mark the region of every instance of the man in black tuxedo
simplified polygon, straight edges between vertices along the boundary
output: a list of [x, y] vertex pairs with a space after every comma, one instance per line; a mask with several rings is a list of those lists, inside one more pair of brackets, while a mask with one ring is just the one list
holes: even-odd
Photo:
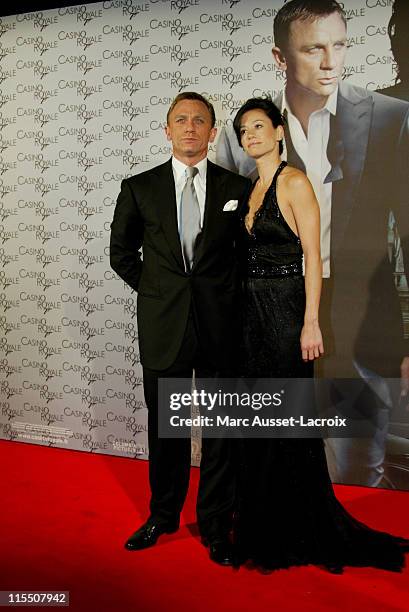
[[[158, 378], [179, 378], [204, 377], [233, 376], [238, 334], [238, 275], [235, 242], [238, 225], [238, 203], [251, 182], [212, 163], [207, 158], [208, 145], [216, 136], [214, 108], [204, 97], [194, 92], [183, 92], [175, 98], [167, 114], [166, 137], [172, 143], [173, 157], [165, 163], [123, 181], [112, 224], [110, 254], [112, 267], [138, 294], [137, 312], [140, 352], [143, 371], [145, 400], [148, 408], [149, 474], [151, 491], [150, 516], [145, 524], [130, 537], [125, 545], [128, 550], [138, 550], [154, 545], [161, 534], [174, 532], [178, 527], [180, 514], [187, 493], [191, 458], [190, 439], [158, 438]], [[229, 535], [234, 505], [236, 484], [232, 440], [203, 439], [200, 479], [197, 506], [198, 524], [204, 543], [210, 545], [210, 559], [225, 565], [233, 563]]]
[[[389, 214], [393, 211], [402, 240], [409, 236], [409, 105], [342, 81], [347, 45], [346, 17], [340, 4], [334, 0], [289, 0], [277, 13], [274, 20], [274, 61], [286, 76], [285, 88], [275, 101], [285, 118], [285, 155], [288, 163], [306, 172], [314, 188], [321, 211], [321, 249], [324, 276], [320, 315], [325, 351], [325, 357], [316, 363], [316, 375], [329, 378], [359, 378], [370, 381], [367, 397], [370, 412], [379, 427], [373, 439], [330, 439], [326, 446], [332, 478], [337, 482], [377, 486], [382, 482], [385, 440], [390, 402], [379, 401], [379, 396], [386, 396], [384, 378], [401, 378], [407, 389], [409, 379], [409, 351], [403, 336], [402, 316], [388, 253], [387, 235]], [[217, 161], [226, 168], [255, 179], [255, 163], [241, 149], [231, 126], [223, 129], [218, 142]], [[409, 269], [409, 253], [404, 253], [405, 269]]]

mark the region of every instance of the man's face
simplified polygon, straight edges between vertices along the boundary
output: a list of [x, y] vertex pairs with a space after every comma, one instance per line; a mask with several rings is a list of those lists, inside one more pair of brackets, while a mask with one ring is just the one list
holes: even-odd
[[212, 127], [211, 116], [209, 110], [203, 102], [196, 100], [182, 100], [176, 104], [169, 117], [168, 124], [165, 128], [167, 139], [172, 142], [173, 153], [175, 157], [186, 163], [196, 163], [207, 156], [208, 144], [213, 142], [216, 136], [216, 129]]
[[337, 12], [325, 17], [312, 21], [297, 20], [291, 23], [289, 36], [288, 47], [277, 52], [277, 48], [272, 49], [274, 56], [281, 69], [286, 70], [287, 82], [287, 87], [297, 91], [301, 95], [311, 96], [320, 98], [327, 97], [335, 90], [343, 71], [346, 51], [346, 27], [341, 17]]

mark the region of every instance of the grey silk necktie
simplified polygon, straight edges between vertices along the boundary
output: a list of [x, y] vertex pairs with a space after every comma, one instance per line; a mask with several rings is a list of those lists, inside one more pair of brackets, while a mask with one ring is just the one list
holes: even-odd
[[193, 183], [195, 175], [199, 172], [196, 167], [187, 167], [185, 172], [187, 176], [186, 182], [181, 195], [181, 207], [180, 211], [181, 225], [181, 242], [185, 265], [186, 270], [190, 271], [192, 267], [194, 255], [194, 247], [197, 237], [200, 232], [200, 210], [196, 191]]

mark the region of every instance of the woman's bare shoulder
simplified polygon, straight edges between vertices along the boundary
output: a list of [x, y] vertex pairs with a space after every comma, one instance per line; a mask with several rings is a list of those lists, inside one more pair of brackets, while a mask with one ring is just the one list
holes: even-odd
[[309, 180], [304, 172], [292, 166], [287, 166], [283, 170], [281, 174], [284, 183], [287, 189], [298, 192], [303, 189], [310, 189], [311, 185]]
[[301, 170], [292, 166], [286, 166], [282, 172], [284, 185], [290, 201], [299, 201], [300, 197], [304, 198], [314, 197], [314, 191], [310, 182], [306, 174]]
[[286, 182], [298, 184], [303, 182], [308, 181], [306, 174], [302, 171], [292, 166], [287, 165], [282, 171], [281, 176], [286, 179]]

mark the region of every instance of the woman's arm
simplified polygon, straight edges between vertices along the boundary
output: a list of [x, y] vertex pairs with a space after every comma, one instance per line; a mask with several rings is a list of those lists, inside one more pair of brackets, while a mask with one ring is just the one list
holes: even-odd
[[319, 308], [322, 280], [322, 263], [320, 251], [320, 215], [319, 206], [310, 182], [303, 172], [291, 169], [291, 173], [288, 177], [289, 201], [303, 249], [305, 266], [305, 279], [306, 305], [304, 319], [304, 324], [301, 334], [301, 348], [304, 361], [312, 360], [319, 357], [324, 353], [322, 336], [319, 324]]

